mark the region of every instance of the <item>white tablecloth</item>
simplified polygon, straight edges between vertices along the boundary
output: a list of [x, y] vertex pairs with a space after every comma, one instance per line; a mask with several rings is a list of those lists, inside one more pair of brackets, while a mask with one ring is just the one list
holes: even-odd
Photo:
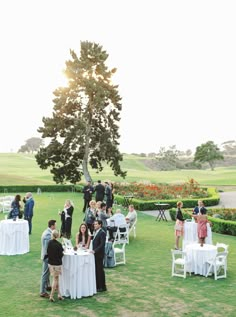
[[29, 234], [28, 221], [20, 219], [21, 220], [12, 221], [14, 220], [10, 219], [8, 220], [4, 220], [0, 221], [0, 255], [10, 255], [23, 254], [29, 252]]
[[[184, 225], [184, 234], [182, 242], [182, 249], [185, 249], [185, 247], [187, 244], [198, 243], [197, 222], [186, 222], [185, 220]], [[212, 244], [212, 232], [209, 223], [207, 223], [207, 236], [205, 240], [205, 243], [208, 244]]]
[[207, 260], [214, 258], [217, 252], [217, 247], [213, 245], [209, 244], [204, 244], [202, 248], [199, 243], [194, 243], [196, 244], [190, 244], [186, 246], [185, 250], [187, 255], [187, 259], [190, 263], [190, 267], [191, 271], [195, 274], [203, 275], [205, 276], [207, 272], [208, 268]]
[[86, 251], [79, 251], [75, 255], [73, 251], [71, 254], [65, 254], [63, 257], [62, 273], [60, 276], [60, 286], [61, 294], [66, 297], [70, 297], [72, 299], [80, 298], [82, 297], [93, 296], [96, 292], [95, 264], [94, 255]]

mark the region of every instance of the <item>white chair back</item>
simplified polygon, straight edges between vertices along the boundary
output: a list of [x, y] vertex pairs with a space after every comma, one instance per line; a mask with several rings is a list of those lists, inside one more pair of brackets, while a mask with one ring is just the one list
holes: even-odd
[[179, 250], [173, 250], [173, 249], [171, 250], [172, 256], [172, 277], [175, 276], [179, 277], [186, 278], [186, 272], [188, 271], [191, 276], [190, 264], [187, 259], [186, 254], [186, 252]]
[[121, 225], [117, 227], [117, 230], [115, 234], [114, 240], [115, 244], [121, 244], [125, 243], [129, 244], [129, 225], [127, 224], [123, 224], [125, 225]]
[[207, 262], [209, 266], [206, 276], [207, 277], [213, 270], [215, 280], [228, 277], [227, 276], [227, 261], [228, 251], [223, 251], [225, 252], [218, 252], [215, 257], [214, 259], [207, 261]]

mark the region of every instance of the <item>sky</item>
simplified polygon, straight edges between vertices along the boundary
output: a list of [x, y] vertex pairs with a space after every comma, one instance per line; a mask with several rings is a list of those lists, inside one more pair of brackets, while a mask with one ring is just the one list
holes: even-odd
[[30, 137], [41, 137], [37, 130], [42, 124], [42, 116], [52, 116], [53, 106], [53, 90], [65, 84], [63, 72], [66, 61], [70, 59], [70, 49], [74, 50], [79, 57], [81, 40], [99, 43], [109, 55], [107, 65], [111, 68], [117, 68], [117, 72], [112, 81], [119, 85], [119, 93], [122, 98], [122, 107], [120, 127], [120, 151], [127, 153], [157, 153], [161, 147], [167, 148], [173, 145], [179, 150], [195, 150], [197, 146], [211, 140], [220, 146], [222, 142], [236, 139], [235, 117], [236, 91], [236, 5], [236, 1], [198, 0], [194, 1], [142, 0], [96, 0], [92, 1], [70, 0], [9, 0], [0, 2], [0, 26], [1, 30], [0, 75], [1, 95], [0, 152], [16, 152]]

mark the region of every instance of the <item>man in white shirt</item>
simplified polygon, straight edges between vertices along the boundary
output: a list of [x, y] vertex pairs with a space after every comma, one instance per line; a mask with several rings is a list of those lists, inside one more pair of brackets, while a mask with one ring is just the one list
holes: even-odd
[[109, 219], [110, 221], [114, 221], [114, 225], [117, 227], [121, 225], [126, 224], [126, 220], [124, 215], [122, 214], [120, 209], [117, 209], [115, 214], [111, 217]]
[[135, 210], [133, 205], [129, 205], [129, 211], [125, 218], [127, 223], [128, 223], [130, 228], [132, 227], [132, 226], [135, 222], [137, 218], [137, 212]]
[[[109, 232], [109, 239], [112, 240], [113, 238], [113, 232], [116, 232], [118, 227], [126, 224], [126, 220], [124, 215], [122, 214], [120, 209], [117, 209], [115, 214], [111, 217], [109, 219], [109, 224], [107, 228]], [[111, 224], [114, 223], [114, 224], [112, 227]]]

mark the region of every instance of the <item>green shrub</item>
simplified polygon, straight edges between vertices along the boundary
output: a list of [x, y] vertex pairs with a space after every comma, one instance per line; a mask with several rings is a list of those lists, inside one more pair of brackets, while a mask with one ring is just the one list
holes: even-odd
[[30, 192], [37, 192], [39, 188], [41, 191], [42, 192], [68, 192], [75, 191], [75, 187], [72, 185], [28, 185], [14, 185], [12, 186], [0, 186], [0, 193], [11, 193]]

